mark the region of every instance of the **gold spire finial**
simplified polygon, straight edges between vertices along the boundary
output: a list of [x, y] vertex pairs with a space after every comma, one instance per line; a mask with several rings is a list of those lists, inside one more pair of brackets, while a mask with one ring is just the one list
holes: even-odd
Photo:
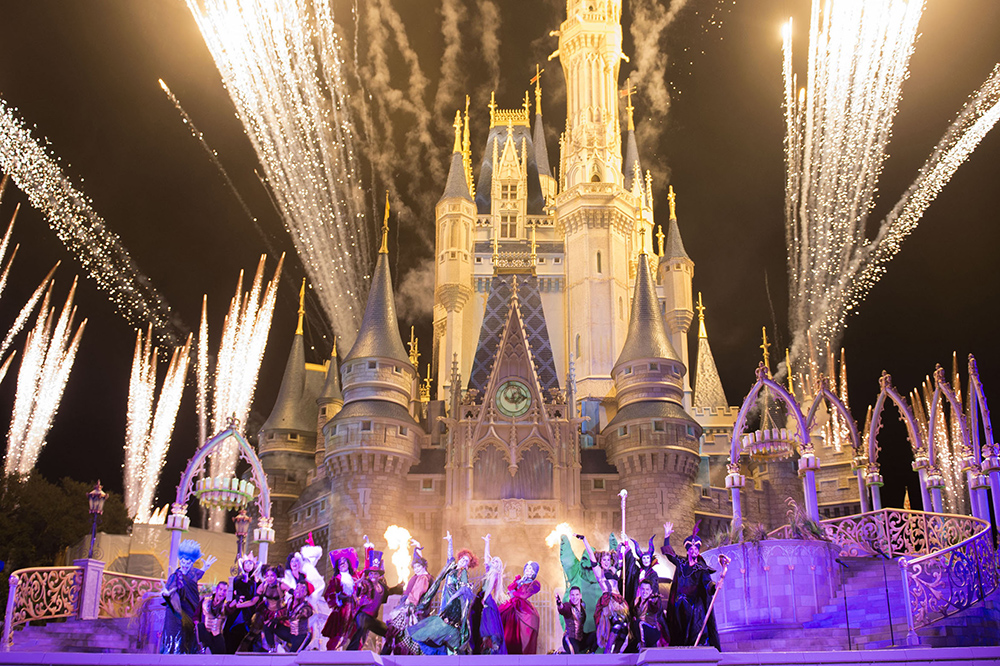
[[299, 299], [298, 320], [296, 332], [296, 335], [303, 335], [303, 326], [305, 310], [304, 302], [305, 300], [305, 293], [306, 279], [303, 278], [300, 290]]
[[429, 402], [430, 398], [431, 372], [431, 364], [427, 363], [427, 373], [423, 382], [419, 390], [420, 402], [425, 403]]
[[475, 186], [473, 179], [471, 156], [470, 130], [469, 127], [469, 114], [470, 96], [466, 95], [462, 150], [463, 162], [467, 184], [469, 188], [470, 196], [475, 197]]
[[409, 348], [409, 359], [415, 370], [418, 370], [418, 361], [420, 354], [418, 350], [418, 341], [415, 335], [415, 326], [411, 326], [410, 339], [408, 344]]
[[386, 195], [386, 201], [383, 225], [382, 228], [382, 235], [381, 246], [379, 252], [381, 254], [388, 254], [388, 224], [390, 207], [389, 202], [389, 194], [387, 190]]
[[627, 98], [626, 110], [627, 112], [627, 128], [630, 132], [635, 130], [633, 115], [634, 108], [631, 102], [631, 97], [636, 88], [631, 83], [629, 78], [627, 78], [624, 89], [620, 91], [620, 97], [624, 97]]
[[769, 348], [772, 344], [767, 341], [766, 331], [766, 327], [762, 327], [762, 343], [759, 347], [763, 350], [763, 360], [764, 364], [770, 374], [769, 355]]
[[536, 231], [537, 223], [533, 223], [531, 227], [531, 256], [530, 260], [533, 268], [537, 262], [537, 254]]
[[698, 299], [696, 309], [698, 311], [699, 323], [699, 338], [707, 338], [707, 334], [705, 326], [705, 317], [704, 313], [706, 309], [703, 304], [701, 291], [698, 294]]
[[657, 231], [656, 235], [658, 242], [658, 257], [663, 258], [665, 253], [664, 241], [665, 235], [662, 230], [662, 225], [657, 225]]
[[677, 220], [676, 213], [676, 195], [671, 184], [668, 189], [668, 201], [669, 205], [670, 215], [669, 219], [675, 221]]
[[535, 84], [536, 111], [536, 115], [542, 115], [541, 106], [541, 95], [542, 97], [541, 89], [540, 76], [545, 70], [540, 68], [539, 64], [536, 63], [536, 73], [529, 83]]
[[337, 344], [338, 336], [334, 335], [333, 338], [333, 344], [331, 354], [331, 358], [336, 359], [337, 357]]
[[529, 93], [526, 89], [524, 96], [523, 109], [524, 107], [524, 116], [527, 120], [530, 116], [530, 98]]
[[491, 98], [488, 107], [490, 111], [490, 126], [492, 129], [495, 125], [495, 114], [496, 110], [495, 95], [495, 91], [491, 91]]
[[462, 152], [461, 133], [462, 124], [461, 117], [461, 111], [457, 109], [454, 124], [453, 122], [454, 132], [454, 144], [453, 153], [458, 153]]
[[785, 353], [785, 359], [787, 378], [787, 388], [790, 394], [794, 394], [792, 375], [792, 370], [790, 362], [789, 350], [786, 346]]

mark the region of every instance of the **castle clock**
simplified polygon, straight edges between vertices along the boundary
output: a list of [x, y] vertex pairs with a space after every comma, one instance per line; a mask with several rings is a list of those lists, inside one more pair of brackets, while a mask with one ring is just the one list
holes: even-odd
[[501, 385], [497, 391], [495, 401], [500, 412], [509, 417], [515, 418], [521, 416], [527, 412], [531, 405], [531, 394], [528, 388], [523, 382], [516, 380], [508, 380]]

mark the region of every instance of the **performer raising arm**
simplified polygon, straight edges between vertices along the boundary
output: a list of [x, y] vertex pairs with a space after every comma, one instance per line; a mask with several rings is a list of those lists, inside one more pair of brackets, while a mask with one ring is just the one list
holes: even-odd
[[[700, 553], [701, 540], [697, 533], [697, 523], [692, 534], [683, 542], [687, 553], [685, 557], [678, 556], [672, 548], [670, 541], [674, 525], [667, 521], [664, 525], [664, 544], [661, 551], [675, 566], [675, 573], [671, 584], [667, 608], [667, 620], [671, 645], [694, 645], [697, 637], [704, 623], [715, 587], [710, 575], [716, 571], [709, 567]], [[718, 635], [713, 617], [708, 617], [706, 637], [709, 644], [721, 651]]]

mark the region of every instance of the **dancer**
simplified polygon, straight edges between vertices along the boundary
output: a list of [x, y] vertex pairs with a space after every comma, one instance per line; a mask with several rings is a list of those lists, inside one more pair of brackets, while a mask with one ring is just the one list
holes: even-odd
[[[587, 608], [594, 609], [602, 595], [603, 591], [595, 576], [594, 569], [600, 566], [598, 562], [592, 560], [586, 549], [580, 558], [576, 557], [568, 535], [560, 535], [560, 558], [565, 580], [565, 589], [569, 590], [577, 586], [581, 592], [583, 602]], [[583, 629], [584, 633], [593, 633], [596, 629], [596, 618], [588, 614]], [[584, 540], [583, 535], [577, 533], [576, 539]], [[560, 616], [561, 622], [565, 622], [564, 618]]]
[[284, 571], [280, 564], [264, 568], [263, 579], [257, 589], [257, 594], [261, 599], [261, 603], [258, 607], [253, 622], [253, 633], [262, 634], [261, 646], [265, 652], [273, 652], [275, 648], [274, 632], [282, 617], [285, 607], [284, 594], [279, 580], [283, 577]]
[[557, 611], [564, 621], [565, 629], [562, 641], [563, 652], [570, 654], [582, 654], [592, 652], [595, 634], [591, 632], [584, 632], [585, 623], [587, 619], [586, 605], [579, 587], [574, 585], [570, 590], [565, 602], [557, 593], [555, 599]]
[[407, 583], [403, 596], [399, 604], [390, 615], [386, 637], [381, 654], [385, 655], [392, 654], [397, 655], [420, 654], [419, 648], [410, 638], [406, 629], [424, 618], [424, 614], [417, 611], [418, 603], [431, 584], [432, 578], [427, 569], [427, 561], [422, 554], [423, 546], [417, 541], [411, 538], [410, 545], [414, 548], [411, 560], [411, 569], [413, 574]]
[[232, 580], [232, 598], [228, 606], [228, 617], [224, 630], [227, 653], [233, 654], [240, 650], [249, 650], [257, 636], [252, 636], [247, 645], [242, 645], [247, 637], [251, 626], [254, 610], [260, 601], [256, 591], [260, 582], [257, 576], [258, 561], [255, 553], [247, 553], [239, 557], [237, 562], [240, 573]]
[[629, 548], [625, 553], [624, 579], [625, 583], [623, 595], [630, 605], [630, 610], [634, 614], [635, 609], [634, 602], [638, 596], [639, 586], [643, 581], [649, 582], [652, 590], [658, 593], [659, 587], [659, 577], [654, 568], [656, 563], [655, 554], [654, 537], [650, 537], [647, 550], [641, 550], [634, 539], [624, 539]]
[[613, 534], [609, 538], [609, 550], [596, 555], [587, 539], [583, 537], [584, 545], [590, 559], [600, 564], [593, 571], [603, 592], [595, 608], [596, 626], [596, 652], [611, 653], [624, 650], [627, 644], [628, 626], [628, 604], [620, 592], [620, 576], [617, 569], [618, 553], [618, 544]]
[[383, 637], [387, 634], [387, 626], [380, 618], [380, 610], [390, 594], [401, 594], [403, 590], [401, 583], [391, 588], [385, 582], [383, 564], [383, 552], [368, 548], [366, 543], [366, 565], [363, 576], [356, 586], [356, 607], [352, 634], [346, 649], [350, 651], [360, 650], [364, 645], [370, 632]]
[[431, 604], [439, 588], [443, 585], [440, 615], [431, 615], [408, 628], [409, 635], [419, 646], [422, 654], [436, 655], [453, 654], [467, 654], [469, 650], [470, 632], [469, 615], [475, 594], [469, 582], [468, 571], [478, 565], [477, 557], [468, 549], [462, 549], [455, 555], [453, 548], [453, 538], [450, 531], [446, 534], [448, 561], [418, 605], [418, 612], [424, 612]]
[[[686, 557], [678, 557], [670, 543], [670, 537], [673, 532], [673, 524], [667, 521], [664, 525], [664, 543], [661, 551], [675, 566], [674, 578], [671, 584], [667, 609], [667, 624], [669, 631], [669, 640], [672, 645], [693, 645], [704, 622], [715, 587], [711, 577], [715, 570], [709, 567], [700, 554], [701, 540], [697, 533], [698, 529], [697, 522], [692, 534], [683, 542], [687, 553]], [[717, 629], [713, 616], [708, 618], [706, 637], [709, 644], [721, 651]]]
[[229, 584], [223, 580], [216, 584], [213, 594], [207, 596], [202, 600], [201, 611], [201, 620], [198, 626], [199, 640], [202, 646], [213, 654], [226, 654], [226, 644], [223, 630], [227, 613], [227, 607], [226, 598], [228, 594]]
[[331, 611], [321, 633], [328, 638], [327, 650], [336, 650], [344, 643], [351, 630], [351, 625], [355, 611], [355, 572], [358, 566], [357, 554], [353, 548], [345, 548], [335, 551], [331, 551], [329, 555], [335, 572], [325, 589], [324, 598]]
[[498, 557], [491, 556], [490, 552], [491, 534], [483, 536], [485, 542], [484, 557], [486, 572], [482, 586], [476, 596], [470, 616], [473, 650], [474, 654], [507, 654], [503, 625], [500, 608], [509, 598], [504, 582], [504, 562]]
[[666, 637], [662, 634], [660, 617], [661, 613], [661, 599], [659, 595], [654, 593], [652, 585], [649, 580], [642, 580], [639, 584], [637, 596], [633, 603], [632, 628], [632, 637], [633, 647], [638, 651], [651, 647], [663, 646], [667, 645]]
[[200, 544], [193, 540], [185, 540], [180, 543], [178, 551], [178, 568], [170, 574], [162, 591], [167, 611], [165, 615], [161, 649], [161, 653], [170, 654], [195, 654], [197, 650], [197, 641], [195, 631], [195, 619], [201, 603], [197, 584], [216, 559], [213, 555], [205, 556], [204, 567], [200, 569], [193, 566], [195, 561], [201, 558]]
[[539, 613], [528, 599], [540, 591], [541, 585], [536, 579], [539, 569], [538, 562], [530, 561], [524, 565], [523, 573], [516, 577], [508, 587], [511, 597], [501, 608], [501, 617], [503, 622], [505, 639], [508, 654], [536, 654], [538, 631], [540, 620]]
[[322, 556], [323, 549], [315, 545], [311, 531], [307, 537], [306, 544], [302, 546], [298, 552], [292, 554], [288, 557], [286, 570], [282, 582], [288, 592], [286, 602], [290, 602], [291, 594], [297, 583], [304, 580], [308, 583], [308, 596], [314, 612], [309, 621], [309, 625], [312, 636], [312, 640], [302, 649], [319, 649], [323, 642], [322, 637], [322, 631], [330, 614], [330, 607], [324, 599], [325, 581], [316, 566]]
[[295, 586], [290, 603], [285, 606], [274, 629], [274, 635], [288, 644], [290, 651], [295, 652], [300, 651], [310, 637], [309, 621], [314, 611], [309, 594], [309, 586], [305, 581], [301, 581]]

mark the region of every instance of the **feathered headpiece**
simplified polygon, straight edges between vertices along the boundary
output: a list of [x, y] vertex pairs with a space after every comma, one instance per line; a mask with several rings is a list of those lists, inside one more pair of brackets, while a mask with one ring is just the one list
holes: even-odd
[[694, 545], [698, 546], [699, 550], [702, 544], [702, 540], [698, 535], [700, 520], [695, 523], [691, 536], [690, 536], [684, 540], [684, 545], [685, 549], [687, 549]]

